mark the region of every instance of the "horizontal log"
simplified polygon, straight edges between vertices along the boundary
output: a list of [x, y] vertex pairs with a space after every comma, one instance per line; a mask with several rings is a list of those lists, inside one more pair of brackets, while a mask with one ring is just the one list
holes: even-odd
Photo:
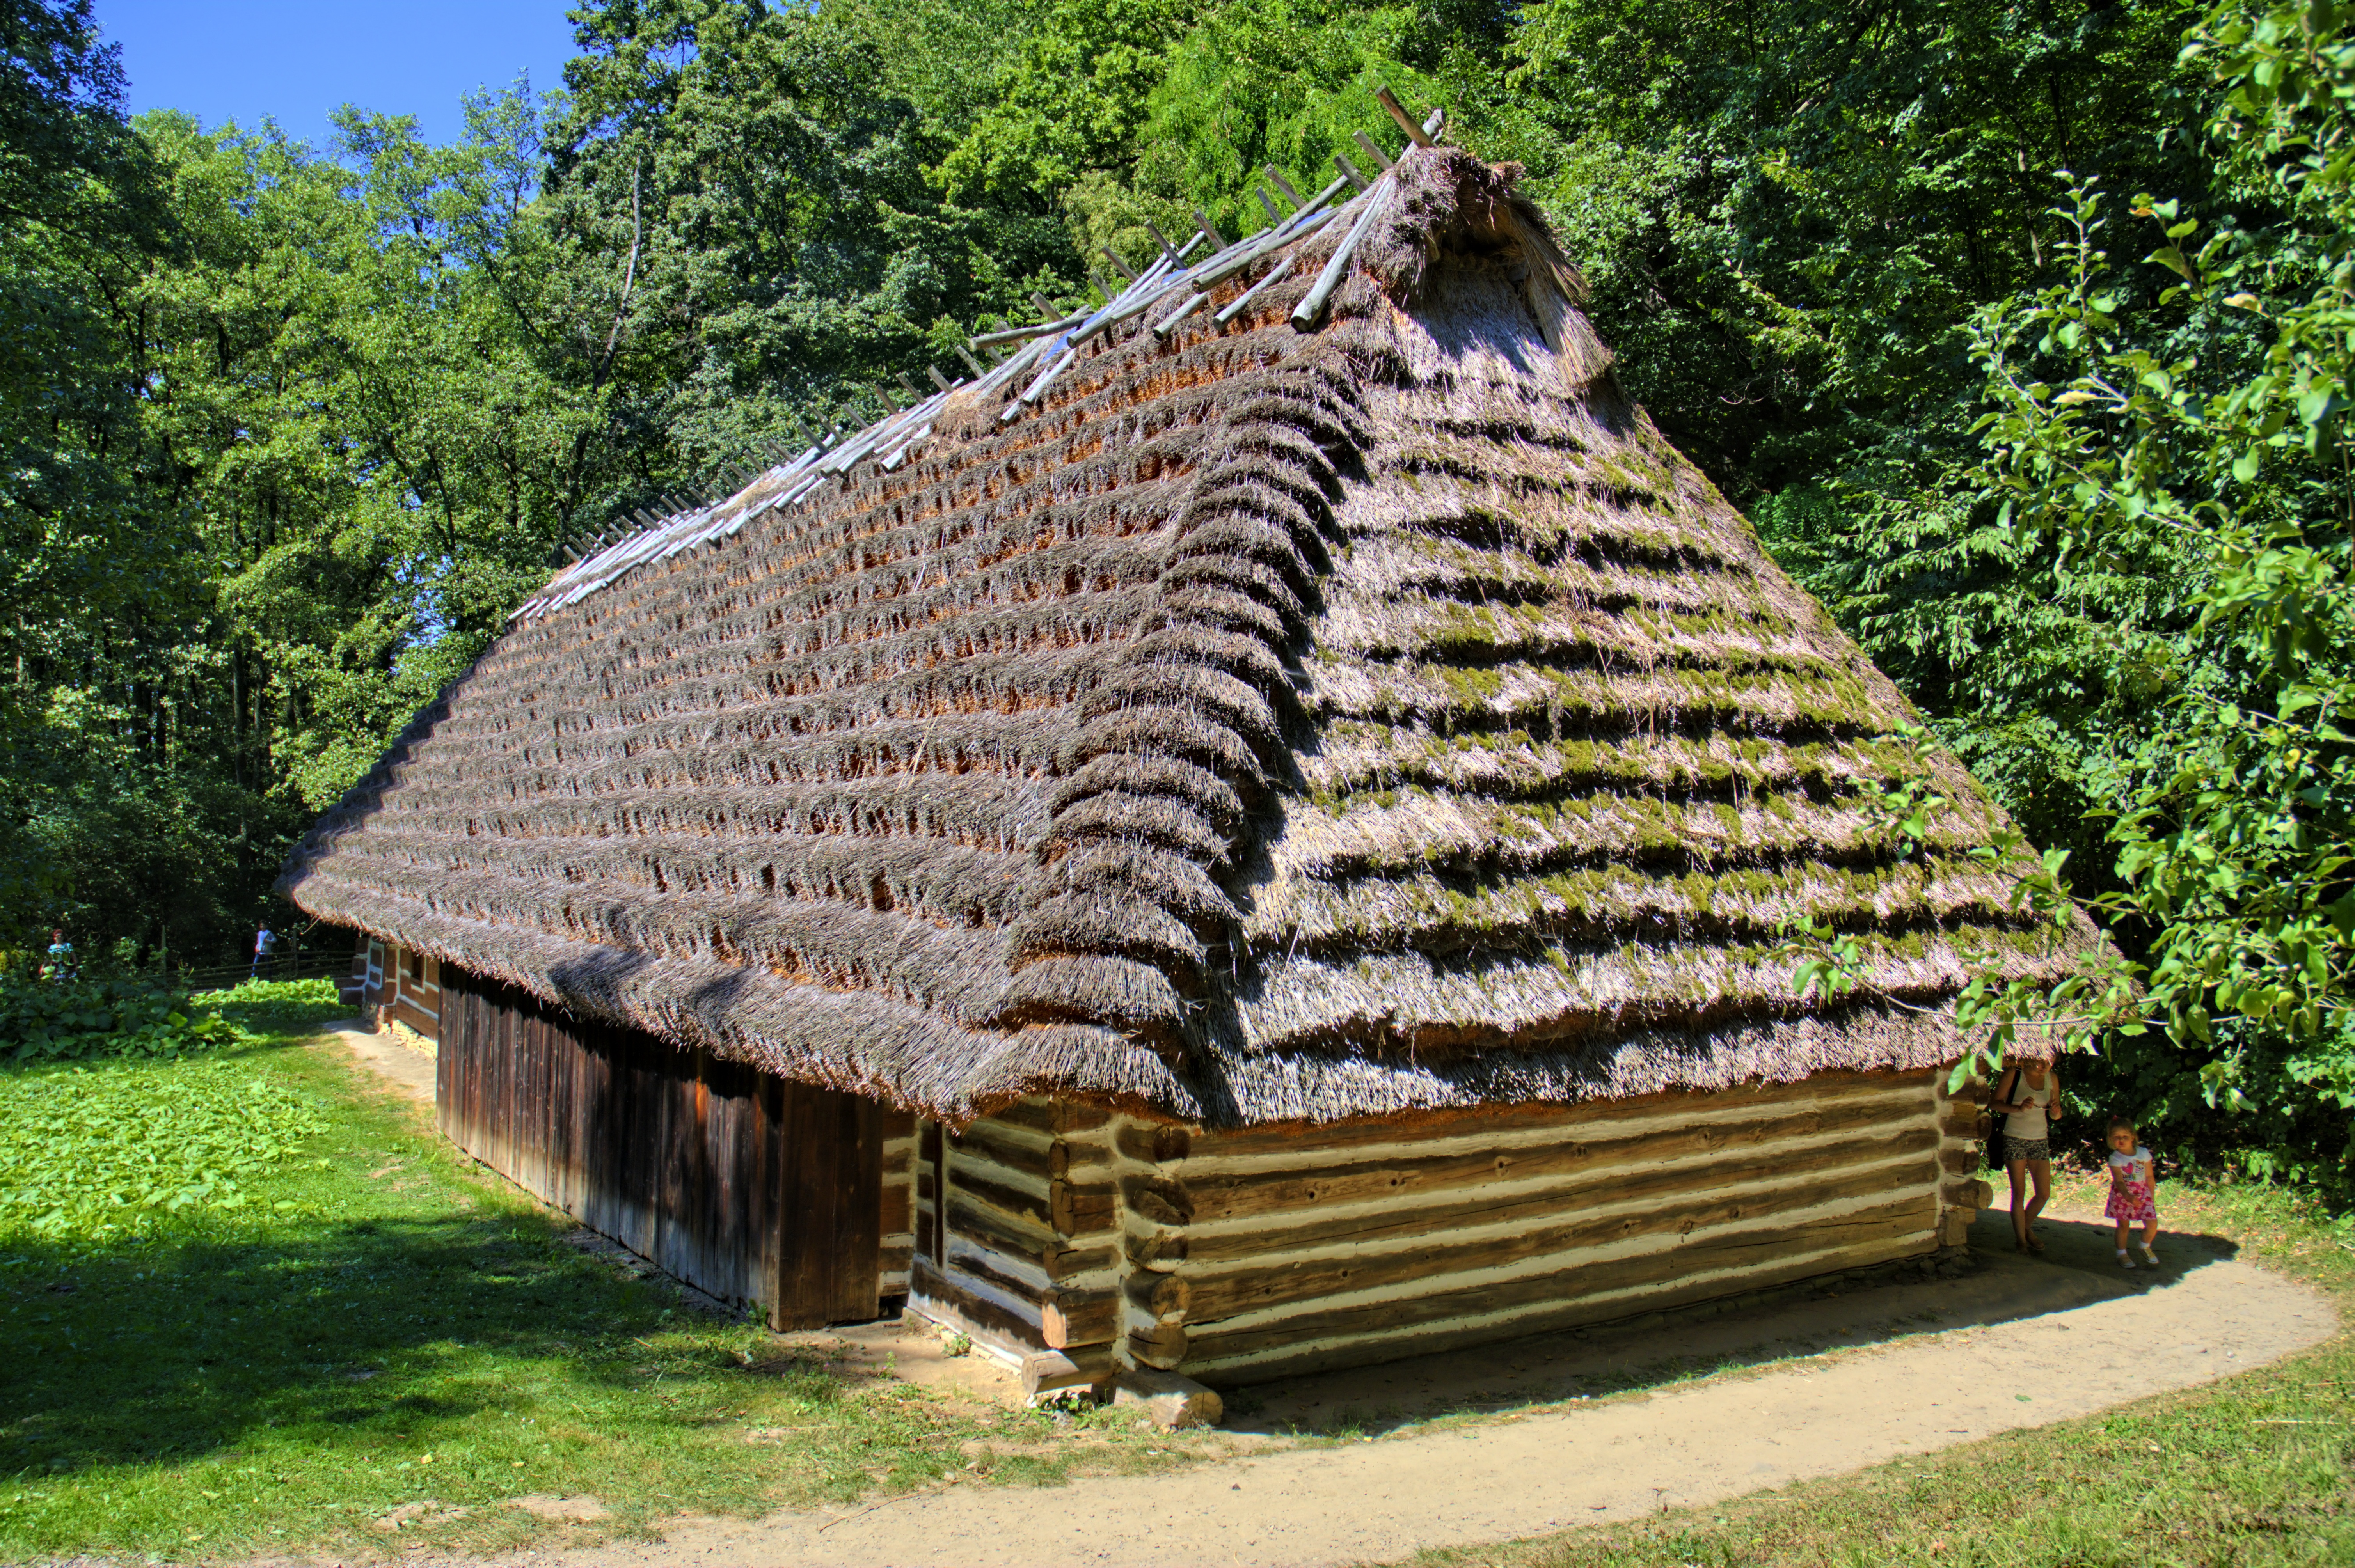
[[1050, 1175], [1050, 1135], [982, 1118], [960, 1132], [948, 1135], [954, 1162], [959, 1165], [977, 1156], [1009, 1170], [1032, 1174], [1043, 1181]]
[[1111, 1237], [1099, 1245], [1068, 1246], [1058, 1240], [1030, 1233], [1026, 1228], [1007, 1224], [996, 1210], [952, 1199], [950, 1212], [951, 1234], [1035, 1265], [1052, 1278], [1060, 1279], [1116, 1266], [1118, 1255]]
[[914, 1199], [911, 1183], [900, 1182], [886, 1185], [881, 1195], [880, 1232], [887, 1234], [913, 1229]]
[[1019, 1372], [1026, 1396], [1036, 1399], [1082, 1388], [1093, 1388], [1109, 1381], [1117, 1369], [1111, 1344], [1082, 1344], [1025, 1357]]
[[1274, 1123], [1240, 1130], [1193, 1134], [1192, 1157], [1206, 1158], [1296, 1154], [1307, 1145], [1323, 1151], [1380, 1147], [1451, 1138], [1561, 1128], [1566, 1136], [1609, 1137], [1608, 1123], [1646, 1119], [1680, 1111], [1714, 1114], [1724, 1110], [1774, 1107], [1821, 1097], [1831, 1100], [1887, 1096], [1908, 1088], [1920, 1092], [1922, 1115], [1931, 1114], [1931, 1072], [1822, 1072], [1796, 1084], [1746, 1086], [1708, 1091], [1675, 1090], [1625, 1099], [1565, 1105], [1543, 1103], [1412, 1112], [1385, 1118], [1328, 1123]]
[[1062, 1292], [1042, 1312], [1042, 1333], [1050, 1346], [1060, 1350], [1109, 1343], [1118, 1337], [1120, 1319], [1118, 1292], [1114, 1290], [1092, 1292]]
[[1121, 1202], [1133, 1213], [1153, 1223], [1183, 1227], [1193, 1223], [1194, 1212], [1188, 1192], [1182, 1184], [1167, 1179], [1132, 1177], [1122, 1180], [1119, 1191]]
[[1941, 1188], [1941, 1198], [1949, 1207], [1977, 1210], [1993, 1206], [1994, 1192], [1992, 1184], [1983, 1179], [1947, 1180]]
[[1045, 1194], [1037, 1194], [980, 1175], [961, 1162], [952, 1164], [950, 1175], [950, 1203], [953, 1221], [962, 1201], [968, 1200], [993, 1207], [1010, 1218], [1025, 1222], [1050, 1234], [1056, 1229], [1050, 1201]]
[[911, 1303], [919, 1312], [979, 1337], [985, 1337], [1024, 1354], [1047, 1350], [1039, 1323], [1027, 1319], [1001, 1303], [977, 1294], [946, 1277], [927, 1259], [918, 1256], [912, 1266], [910, 1289]]
[[879, 1251], [879, 1272], [886, 1275], [905, 1275], [911, 1266], [913, 1256], [912, 1244], [901, 1244], [897, 1245], [886, 1245]]
[[1188, 1157], [1192, 1136], [1188, 1128], [1181, 1125], [1168, 1124], [1147, 1127], [1131, 1124], [1121, 1127], [1114, 1134], [1114, 1143], [1119, 1152], [1132, 1159], [1148, 1163], [1183, 1160]]
[[1936, 1124], [1943, 1134], [1953, 1138], [1974, 1139], [1983, 1136], [1981, 1128], [1986, 1118], [1981, 1112], [1969, 1107], [1950, 1107], [1940, 1115]]
[[[1291, 1224], [1273, 1224], [1221, 1232], [1189, 1232], [1187, 1256], [1207, 1269], [1318, 1246], [1406, 1241], [1475, 1226], [1540, 1225], [1564, 1220], [1579, 1208], [1603, 1202], [1665, 1201], [1690, 1193], [1704, 1182], [1711, 1192], [1736, 1188], [1801, 1171], [1829, 1177], [1846, 1170], [1916, 1154], [1923, 1156], [1917, 1183], [1925, 1190], [1934, 1186], [1939, 1172], [1930, 1156], [1937, 1139], [1926, 1127], [1917, 1127], [1893, 1135], [1798, 1150], [1764, 1150], [1697, 1166], [1667, 1166], [1631, 1173], [1616, 1168], [1594, 1172], [1583, 1180], [1509, 1196], [1472, 1193], [1452, 1198], [1409, 1190], [1389, 1210], [1340, 1215], [1312, 1213]], [[1901, 1175], [1890, 1171], [1883, 1178], [1896, 1183]]]
[[1001, 1253], [974, 1251], [968, 1247], [953, 1247], [946, 1267], [953, 1273], [983, 1282], [1004, 1294], [1021, 1301], [1035, 1311], [1043, 1308], [1055, 1298], [1052, 1286], [1043, 1287], [1022, 1278], [1008, 1266], [1013, 1261]]
[[[1923, 1252], [1938, 1245], [1938, 1210], [1934, 1198], [1927, 1193], [1853, 1213], [1785, 1227], [1743, 1232], [1715, 1241], [1625, 1259], [1426, 1294], [1295, 1314], [1271, 1324], [1215, 1333], [1201, 1324], [1188, 1325], [1192, 1356], [1203, 1359], [1235, 1356], [1329, 1338], [1369, 1335], [1556, 1300], [1567, 1303], [1662, 1283], [1667, 1284], [1706, 1271], [1738, 1271], [1711, 1286], [1714, 1294], [1734, 1294], [1762, 1287], [1758, 1274], [1791, 1266], [1790, 1279], [1849, 1265], [1784, 1266], [1777, 1261], [1800, 1251], [1835, 1249], [1844, 1253], [1891, 1242], [1909, 1243]], [[1638, 1301], [1609, 1304], [1609, 1315], [1622, 1317], [1655, 1308], [1649, 1295]]]
[[1905, 1237], [1866, 1244], [1834, 1255], [1753, 1272], [1736, 1281], [1710, 1281], [1664, 1286], [1660, 1291], [1636, 1299], [1600, 1303], [1579, 1299], [1537, 1309], [1502, 1323], [1436, 1323], [1409, 1333], [1354, 1338], [1329, 1344], [1304, 1346], [1290, 1353], [1264, 1354], [1241, 1365], [1222, 1364], [1220, 1342], [1211, 1339], [1191, 1345], [1182, 1365], [1189, 1374], [1231, 1387], [1412, 1356], [1427, 1355], [1544, 1332], [1600, 1324], [1687, 1307], [1891, 1261], [1923, 1250], [1921, 1238]]
[[1132, 1328], [1126, 1335], [1125, 1340], [1131, 1355], [1140, 1363], [1166, 1370], [1178, 1366], [1188, 1359], [1190, 1348], [1190, 1334], [1182, 1324], [1164, 1323], [1148, 1329]]
[[[1401, 1153], [1355, 1163], [1235, 1174], [1188, 1175], [1183, 1182], [1194, 1224], [1293, 1213], [1314, 1206], [1393, 1199], [1406, 1194], [1618, 1170], [1639, 1171], [1671, 1160], [1735, 1156], [1803, 1138], [1880, 1128], [1912, 1118], [1891, 1117], [1883, 1106], [1867, 1103], [1792, 1110], [1763, 1120], [1703, 1125], [1540, 1146], [1438, 1154]], [[1927, 1147], [1937, 1137], [1924, 1118], [1912, 1130]]]
[[1183, 1234], [1161, 1233], [1150, 1235], [1123, 1234], [1124, 1254], [1133, 1265], [1140, 1267], [1174, 1266], [1188, 1257], [1189, 1239]]
[[915, 1146], [911, 1140], [894, 1148], [887, 1144], [881, 1152], [880, 1170], [887, 1180], [896, 1177], [905, 1178], [912, 1174], [916, 1164]]
[[1043, 1104], [1031, 1101], [1018, 1102], [990, 1113], [993, 1119], [1035, 1131], [1056, 1135], [1088, 1132], [1108, 1125], [1111, 1114], [1101, 1107], [1060, 1098]]
[[1942, 1170], [1952, 1174], [1968, 1174], [1987, 1168], [1987, 1158], [1981, 1151], [1948, 1146], [1940, 1150], [1939, 1161]]
[[1086, 1185], [1062, 1179], [1053, 1184], [1050, 1202], [1054, 1228], [1062, 1235], [1073, 1237], [1114, 1231], [1118, 1228], [1118, 1193], [1110, 1186]]
[[1894, 1200], [1935, 1202], [1934, 1177], [1926, 1160], [1911, 1184], [1886, 1168], [1856, 1170], [1827, 1181], [1805, 1182], [1767, 1192], [1701, 1193], [1630, 1213], [1565, 1219], [1556, 1224], [1533, 1225], [1505, 1236], [1454, 1241], [1436, 1232], [1423, 1245], [1376, 1255], [1280, 1263], [1219, 1275], [1198, 1275], [1191, 1262], [1183, 1274], [1167, 1277], [1188, 1287], [1182, 1308], [1175, 1292], [1154, 1299], [1164, 1314], [1179, 1309], [1198, 1327], [1241, 1312], [1301, 1303], [1348, 1291], [1399, 1287], [1484, 1268], [1500, 1267], [1556, 1255], [1566, 1280], [1582, 1280], [1588, 1269], [1612, 1265], [1580, 1261], [1577, 1253], [1648, 1236], [1686, 1236], [1665, 1250], [1678, 1255], [1717, 1248], [1728, 1238], [1727, 1227], [1774, 1219], [1831, 1202], [1885, 1194]]
[[948, 1212], [948, 1228], [953, 1235], [966, 1237], [1015, 1256], [1028, 1258], [1041, 1256], [1057, 1244], [1055, 1235], [1049, 1229], [1010, 1215], [996, 1205], [979, 1202], [963, 1190], [950, 1195]]
[[912, 1111], [886, 1107], [880, 1114], [880, 1136], [887, 1141], [912, 1138], [916, 1132], [918, 1119]]

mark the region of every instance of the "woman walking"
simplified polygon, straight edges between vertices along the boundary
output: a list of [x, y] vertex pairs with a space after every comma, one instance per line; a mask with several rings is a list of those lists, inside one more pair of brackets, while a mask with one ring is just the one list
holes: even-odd
[[[2051, 1179], [2050, 1132], [2051, 1123], [2059, 1119], [2059, 1078], [2051, 1063], [2029, 1058], [2014, 1064], [1998, 1081], [1992, 1109], [2007, 1117], [2001, 1154], [2009, 1177], [2016, 1251], [2041, 1253], [2045, 1249], [2032, 1224], [2049, 1201]], [[2023, 1195], [2032, 1180], [2033, 1196], [2023, 1202]]]

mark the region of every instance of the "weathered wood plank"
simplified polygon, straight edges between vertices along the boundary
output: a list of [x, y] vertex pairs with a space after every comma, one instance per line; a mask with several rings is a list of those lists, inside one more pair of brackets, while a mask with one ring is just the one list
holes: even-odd
[[1779, 1266], [1767, 1264], [1735, 1279], [1668, 1284], [1638, 1298], [1599, 1303], [1584, 1298], [1569, 1299], [1512, 1319], [1508, 1324], [1437, 1322], [1400, 1333], [1349, 1338], [1325, 1345], [1306, 1344], [1288, 1352], [1261, 1353], [1244, 1362], [1221, 1361], [1222, 1348], [1214, 1340], [1186, 1344], [1179, 1359], [1167, 1364], [1230, 1387], [1413, 1356], [1428, 1355], [1507, 1338], [1604, 1323], [1785, 1286], [1807, 1278], [1893, 1261], [1923, 1251], [1919, 1237], [1903, 1235], [1859, 1245], [1831, 1255]]
[[[1387, 1158], [1262, 1171], [1185, 1175], [1182, 1181], [1194, 1224], [1294, 1213], [1315, 1205], [1389, 1200], [1412, 1191], [1440, 1192], [1497, 1182], [1574, 1176], [1603, 1170], [1636, 1170], [1670, 1160], [1713, 1160], [1806, 1138], [1869, 1130], [1895, 1121], [1882, 1106], [1866, 1102], [1795, 1109], [1763, 1119], [1712, 1123], [1606, 1138], [1566, 1139], [1558, 1144], [1431, 1154], [1416, 1154], [1410, 1144]], [[1914, 1132], [1932, 1144], [1937, 1138], [1925, 1117]]]
[[1291, 1261], [1273, 1254], [1251, 1267], [1218, 1274], [1198, 1274], [1199, 1255], [1164, 1281], [1151, 1301], [1157, 1315], [1182, 1311], [1196, 1327], [1244, 1311], [1298, 1303], [1354, 1290], [1407, 1286], [1484, 1268], [1503, 1267], [1550, 1255], [1558, 1258], [1565, 1273], [1586, 1269], [1579, 1253], [1646, 1237], [1690, 1235], [1687, 1247], [1709, 1245], [1721, 1228], [1806, 1211], [1833, 1202], [1886, 1193], [1911, 1201], [1934, 1197], [1934, 1176], [1926, 1160], [1908, 1192], [1893, 1186], [1887, 1170], [1864, 1169], [1772, 1191], [1697, 1193], [1604, 1216], [1574, 1216], [1501, 1235], [1451, 1241], [1444, 1231], [1427, 1232], [1423, 1244], [1378, 1254]]
[[[1650, 1286], [1704, 1272], [1737, 1271], [1716, 1293], [1732, 1294], [1760, 1287], [1748, 1280], [1751, 1270], [1772, 1270], [1799, 1252], [1855, 1249], [1899, 1240], [1925, 1252], [1936, 1247], [1937, 1205], [1934, 1195], [1923, 1194], [1832, 1218], [1741, 1232], [1634, 1257], [1423, 1294], [1400, 1296], [1292, 1314], [1273, 1322], [1220, 1332], [1207, 1326], [1188, 1324], [1189, 1357], [1229, 1357], [1321, 1339], [1354, 1335], [1369, 1336], [1543, 1302], [1571, 1301]], [[1649, 1298], [1614, 1309], [1628, 1314], [1652, 1308]], [[1816, 1263], [1792, 1278], [1844, 1266]]]
[[1053, 1135], [981, 1118], [952, 1137], [953, 1144], [961, 1156], [986, 1160], [1007, 1170], [1031, 1175], [1043, 1181], [1050, 1176], [1050, 1150], [1054, 1141]]
[[1655, 1095], [1569, 1106], [1543, 1103], [1424, 1111], [1383, 1119], [1334, 1123], [1274, 1123], [1234, 1131], [1192, 1132], [1192, 1156], [1203, 1158], [1295, 1154], [1305, 1146], [1329, 1152], [1434, 1140], [1557, 1128], [1592, 1138], [1610, 1138], [1608, 1124], [1685, 1114], [1716, 1118], [1730, 1110], [1776, 1107], [1818, 1098], [1832, 1102], [1918, 1091], [1923, 1116], [1931, 1113], [1931, 1071], [1911, 1072], [1823, 1072], [1795, 1084], [1754, 1086], [1710, 1091], [1672, 1090]]
[[996, 1336], [1009, 1344], [1034, 1351], [1047, 1350], [1039, 1324], [1007, 1305], [978, 1294], [957, 1282], [920, 1256], [913, 1265], [911, 1282], [911, 1303], [926, 1313], [942, 1309], [978, 1330]]
[[[1187, 1236], [1188, 1255], [1195, 1265], [1208, 1268], [1310, 1247], [1348, 1243], [1396, 1243], [1469, 1226], [1516, 1223], [1539, 1226], [1597, 1203], [1670, 1200], [1702, 1187], [1723, 1190], [1755, 1185], [1786, 1173], [1806, 1171], [1818, 1180], [1849, 1168], [1922, 1156], [1913, 1185], [1927, 1192], [1939, 1175], [1931, 1155], [1937, 1139], [1927, 1128], [1917, 1127], [1880, 1138], [1864, 1139], [1811, 1150], [1764, 1150], [1715, 1161], [1699, 1170], [1689, 1166], [1597, 1171], [1588, 1178], [1529, 1193], [1458, 1196], [1408, 1191], [1391, 1206], [1367, 1213], [1304, 1215], [1297, 1224], [1275, 1224], [1222, 1232], [1192, 1231]], [[1893, 1170], [1885, 1177], [1894, 1188], [1903, 1178]]]
[[1049, 1103], [1018, 1102], [990, 1112], [991, 1118], [1017, 1127], [1055, 1135], [1086, 1133], [1108, 1125], [1111, 1114], [1100, 1107], [1058, 1098]]

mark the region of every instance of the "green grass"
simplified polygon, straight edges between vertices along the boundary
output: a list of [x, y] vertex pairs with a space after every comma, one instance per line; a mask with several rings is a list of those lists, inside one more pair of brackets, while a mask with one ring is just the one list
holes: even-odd
[[[1487, 1547], [1426, 1552], [1406, 1561], [1424, 1568], [1726, 1568], [1752, 1564], [2024, 1568], [2098, 1568], [2169, 1564], [2240, 1568], [2355, 1563], [2355, 1337], [2344, 1331], [2313, 1351], [2196, 1391], [2159, 1395], [2110, 1412], [1710, 1507]], [[2315, 1284], [2355, 1323], [2355, 1250], [2343, 1229], [2293, 1196], [2273, 1189], [2163, 1183], [2159, 1206], [2167, 1229], [2223, 1235], [2237, 1243], [2240, 1257]]]
[[[1074, 1465], [1126, 1469], [1181, 1462], [1183, 1446], [1131, 1433], [1110, 1419], [1001, 1410], [829, 1364], [753, 1327], [691, 1314], [660, 1283], [641, 1281], [561, 1242], [570, 1226], [441, 1143], [421, 1109], [364, 1084], [335, 1048], [279, 1038], [206, 1058], [0, 1069], [0, 1141], [70, 1097], [91, 1125], [75, 1133], [120, 1150], [119, 1131], [169, 1120], [206, 1097], [266, 1085], [307, 1127], [257, 1128], [253, 1137], [294, 1147], [236, 1174], [244, 1202], [142, 1206], [140, 1187], [113, 1183], [114, 1201], [69, 1206], [71, 1224], [38, 1231], [26, 1208], [0, 1213], [0, 1561], [85, 1553], [209, 1558], [293, 1551], [366, 1554], [416, 1542], [485, 1550], [584, 1528], [548, 1523], [501, 1503], [522, 1495], [596, 1496], [613, 1514], [590, 1533], [633, 1532], [679, 1510], [755, 1513], [964, 1479], [1058, 1480]], [[420, 1505], [398, 1538], [378, 1523], [404, 1505]]]

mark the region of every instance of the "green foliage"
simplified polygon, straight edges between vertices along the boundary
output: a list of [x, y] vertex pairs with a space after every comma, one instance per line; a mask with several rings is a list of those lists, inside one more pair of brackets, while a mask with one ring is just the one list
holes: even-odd
[[2129, 633], [2156, 685], [2111, 831], [2121, 886], [2096, 901], [2102, 914], [2147, 929], [2148, 1009], [2167, 1024], [2172, 1053], [2194, 1056], [2205, 1101], [2262, 1136], [2275, 1170], [2343, 1181], [2355, 1160], [2355, 738], [2344, 727], [2355, 698], [2355, 601], [2347, 586], [2355, 526], [2355, 459], [2341, 414], [2355, 392], [2355, 51], [2328, 7], [2225, 8], [2211, 16], [2184, 52], [2214, 74], [2221, 101], [2206, 130], [2217, 161], [2209, 217], [2180, 198], [2136, 197], [2129, 235], [2158, 287], [2111, 260], [2104, 198], [2083, 179], [2056, 214], [2071, 227], [2062, 281], [1987, 309], [1976, 331], [1993, 410], [1978, 425], [1989, 454], [1980, 476], [1996, 530], [2065, 574], [2081, 563], [2112, 575], [2160, 564], [2194, 590], [2195, 615]]
[[193, 1212], [237, 1210], [265, 1199], [261, 1181], [299, 1153], [304, 1139], [325, 1128], [306, 1097], [239, 1062], [215, 1059], [129, 1070], [120, 1065], [16, 1072], [0, 1078], [0, 1231], [20, 1230], [45, 1240], [85, 1243], [144, 1236], [162, 1220]]
[[351, 1015], [351, 1007], [342, 1001], [334, 980], [320, 978], [293, 980], [250, 980], [225, 989], [200, 993], [191, 999], [192, 1004], [218, 1013], [221, 1018], [238, 1028], [256, 1034], [305, 1030]]
[[73, 980], [45, 980], [20, 972], [0, 976], [0, 1061], [37, 1061], [112, 1056], [176, 1056], [237, 1042], [245, 1036], [234, 1023], [192, 1001], [176, 997], [155, 978], [142, 975], [88, 975]]

